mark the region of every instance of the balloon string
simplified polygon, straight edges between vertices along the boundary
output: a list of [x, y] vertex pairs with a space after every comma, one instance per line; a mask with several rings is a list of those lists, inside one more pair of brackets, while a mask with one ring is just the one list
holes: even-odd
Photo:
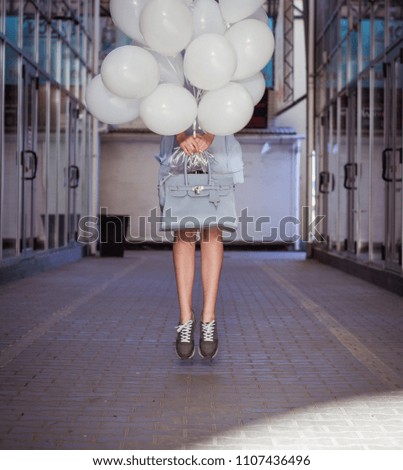
[[208, 151], [198, 152], [188, 156], [180, 147], [176, 147], [174, 151], [170, 158], [170, 168], [169, 172], [173, 175], [178, 174], [183, 174], [185, 164], [187, 167], [188, 171], [201, 171], [207, 174], [209, 167], [209, 165], [213, 163], [215, 159], [214, 155]]
[[174, 65], [171, 61], [170, 57], [167, 57], [168, 64], [170, 65], [174, 73], [177, 74], [177, 71]]
[[199, 105], [199, 103], [201, 98], [204, 92], [204, 90], [198, 88], [192, 85], [189, 81], [185, 75], [185, 85], [188, 90], [191, 90], [193, 95]]

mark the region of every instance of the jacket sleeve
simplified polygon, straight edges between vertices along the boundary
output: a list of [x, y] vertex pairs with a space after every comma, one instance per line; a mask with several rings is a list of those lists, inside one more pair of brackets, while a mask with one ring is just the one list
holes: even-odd
[[162, 136], [160, 144], [160, 150], [159, 154], [155, 156], [155, 157], [161, 165], [168, 165], [169, 161], [169, 158], [172, 154], [174, 149], [175, 141], [175, 136]]
[[233, 175], [234, 183], [236, 184], [244, 182], [244, 170], [243, 172], [244, 165], [242, 155], [242, 149], [240, 144], [236, 138], [232, 135], [228, 135], [230, 136], [226, 136], [226, 151], [228, 159], [228, 166], [229, 170]]

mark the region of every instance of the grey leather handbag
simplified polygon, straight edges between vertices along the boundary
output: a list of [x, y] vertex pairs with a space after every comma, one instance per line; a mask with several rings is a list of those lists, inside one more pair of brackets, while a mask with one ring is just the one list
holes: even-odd
[[189, 173], [185, 162], [183, 174], [169, 175], [162, 184], [164, 185], [165, 201], [162, 212], [162, 219], [161, 230], [167, 231], [183, 229], [201, 229], [218, 227], [224, 230], [234, 232], [237, 227], [237, 217], [235, 205], [235, 187], [232, 175], [226, 174], [213, 174], [210, 163], [208, 173]]

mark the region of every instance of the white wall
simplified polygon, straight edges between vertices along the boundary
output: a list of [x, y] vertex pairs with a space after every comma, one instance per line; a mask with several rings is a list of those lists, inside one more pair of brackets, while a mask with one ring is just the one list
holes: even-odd
[[[253, 138], [244, 136], [240, 138], [244, 154], [244, 163], [245, 183], [237, 188], [238, 204], [238, 211], [248, 207], [248, 214], [253, 216], [255, 220], [261, 217], [270, 217], [270, 223], [266, 222], [259, 227], [256, 223], [251, 225], [248, 232], [258, 243], [265, 239], [273, 237], [273, 230], [277, 230], [276, 243], [284, 243], [284, 236], [280, 236], [282, 223], [289, 217], [299, 218], [299, 162], [300, 158], [298, 142], [294, 137], [263, 136]], [[286, 236], [293, 236], [300, 233], [299, 224], [287, 224]], [[266, 143], [266, 151], [262, 154], [262, 148]]]
[[100, 161], [100, 207], [107, 208], [108, 214], [115, 214], [130, 215], [131, 219], [130, 232], [130, 238], [139, 236], [139, 217], [149, 215], [152, 209], [158, 208], [157, 185], [157, 177], [159, 164], [154, 157], [159, 151], [159, 137], [151, 134], [107, 134], [101, 136]]

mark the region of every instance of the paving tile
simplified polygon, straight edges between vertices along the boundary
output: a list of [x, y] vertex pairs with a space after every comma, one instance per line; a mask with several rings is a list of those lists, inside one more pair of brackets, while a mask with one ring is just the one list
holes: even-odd
[[[87, 258], [75, 263], [0, 287], [0, 449], [260, 449], [403, 449], [403, 343], [403, 298], [294, 253], [246, 252], [226, 252], [217, 310], [220, 332], [220, 353], [214, 361], [202, 361], [198, 356], [191, 362], [178, 361], [174, 352], [174, 338], [178, 312], [171, 253], [155, 251], [126, 253], [124, 258]], [[199, 270], [197, 270], [194, 294], [196, 313], [200, 314], [202, 294]], [[340, 330], [359, 349], [349, 348], [337, 335]], [[379, 370], [370, 367], [374, 358]]]

